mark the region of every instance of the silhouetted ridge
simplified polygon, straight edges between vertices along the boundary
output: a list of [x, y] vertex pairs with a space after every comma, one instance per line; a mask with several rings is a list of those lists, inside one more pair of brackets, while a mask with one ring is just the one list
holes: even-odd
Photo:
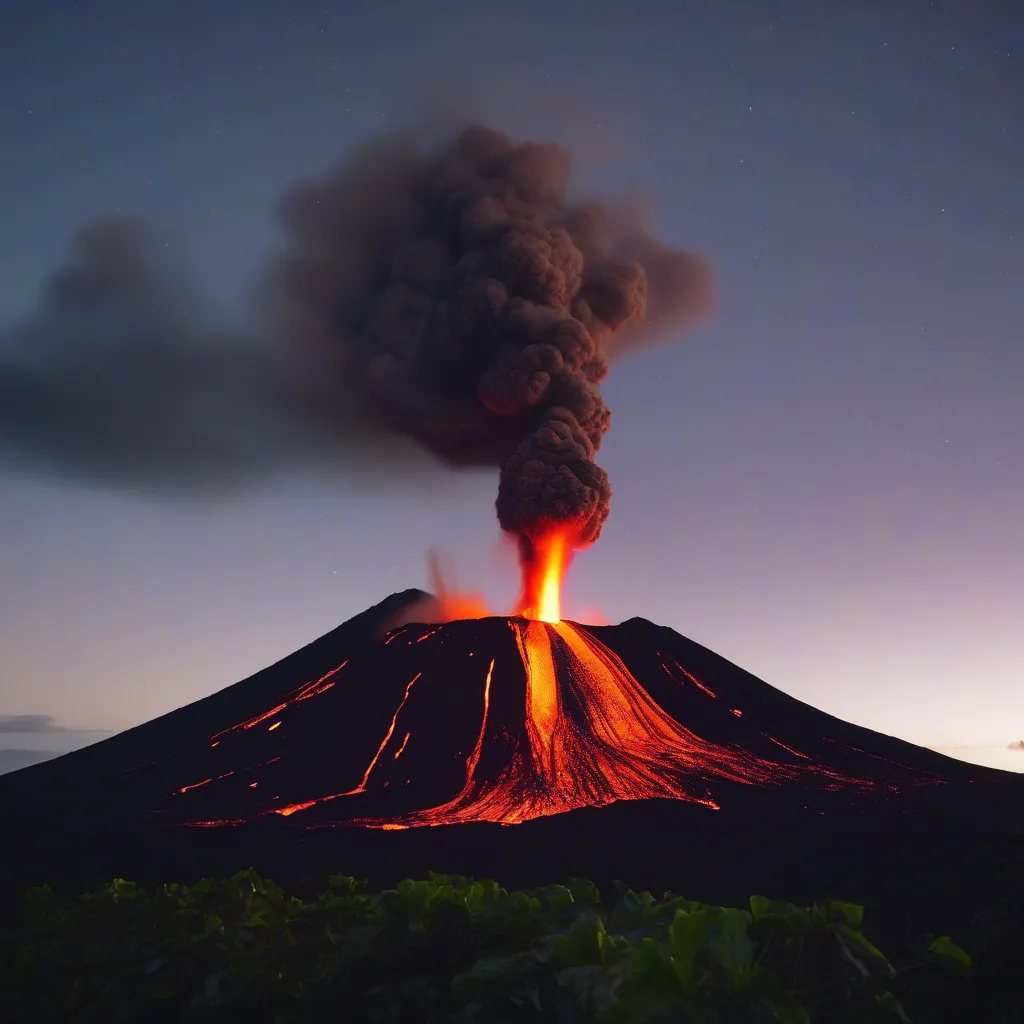
[[387, 628], [429, 598], [420, 591], [405, 591], [382, 602], [274, 665], [214, 695], [79, 752], [0, 778], [0, 807], [20, 825], [94, 829], [254, 823], [316, 827], [339, 825], [388, 829], [485, 821], [507, 824], [625, 801], [664, 799], [692, 804], [696, 810], [747, 814], [773, 805], [817, 813], [858, 806], [920, 807], [976, 804], [983, 788], [1004, 787], [1017, 777], [964, 763], [836, 719], [794, 699], [672, 630], [637, 617], [617, 626], [594, 627], [502, 617]]
[[94, 827], [112, 819], [124, 825], [146, 811], [154, 794], [146, 791], [137, 796], [123, 792], [125, 772], [141, 762], [165, 760], [176, 751], [203, 743], [210, 734], [241, 717], [252, 716], [293, 687], [296, 681], [317, 677], [335, 667], [354, 649], [371, 642], [410, 606], [431, 596], [416, 588], [391, 595], [298, 650], [254, 674], [207, 697], [97, 743], [65, 755], [0, 777], [0, 803], [5, 817], [27, 824], [37, 820], [46, 825], [78, 823]]

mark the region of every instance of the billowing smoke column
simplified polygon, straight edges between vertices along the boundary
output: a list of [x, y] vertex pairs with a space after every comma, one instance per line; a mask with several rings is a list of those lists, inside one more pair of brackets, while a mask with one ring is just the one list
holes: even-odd
[[286, 317], [310, 330], [336, 368], [330, 377], [348, 380], [387, 427], [410, 436], [451, 463], [494, 463], [501, 466], [497, 511], [501, 527], [519, 537], [526, 556], [539, 538], [558, 531], [573, 549], [595, 541], [607, 516], [611, 491], [606, 473], [593, 460], [611, 418], [598, 386], [608, 371], [614, 338], [661, 320], [691, 317], [703, 311], [710, 298], [710, 276], [701, 258], [660, 246], [628, 219], [596, 205], [570, 206], [565, 199], [570, 164], [564, 151], [551, 143], [515, 143], [497, 131], [475, 126], [434, 155], [392, 148], [368, 152], [335, 175], [295, 190], [282, 207], [293, 247], [277, 269]]
[[634, 216], [610, 207], [566, 203], [569, 162], [564, 151], [551, 143], [515, 143], [503, 134], [478, 125], [432, 151], [400, 137], [371, 143], [326, 177], [291, 190], [280, 204], [286, 244], [259, 287], [261, 323], [256, 338], [214, 332], [199, 298], [141, 226], [108, 221], [79, 234], [72, 265], [53, 277], [37, 315], [0, 336], [0, 451], [39, 467], [125, 484], [192, 490], [232, 483], [310, 461], [345, 470], [394, 468], [410, 454], [401, 437], [453, 466], [500, 466], [497, 512], [502, 528], [518, 536], [526, 559], [538, 539], [558, 531], [572, 549], [595, 541], [607, 516], [610, 492], [607, 474], [593, 460], [610, 420], [599, 386], [613, 357], [646, 333], [684, 324], [707, 310], [713, 288], [702, 259], [652, 241]]

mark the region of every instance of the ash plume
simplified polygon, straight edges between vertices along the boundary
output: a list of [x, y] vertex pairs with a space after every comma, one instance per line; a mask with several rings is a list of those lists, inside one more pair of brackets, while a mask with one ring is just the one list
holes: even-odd
[[374, 141], [322, 178], [289, 190], [278, 209], [286, 240], [258, 288], [259, 337], [238, 337], [213, 330], [201, 298], [141, 225], [117, 221], [98, 224], [77, 236], [71, 265], [50, 280], [38, 314], [0, 339], [0, 451], [35, 466], [133, 486], [222, 487], [301, 464], [390, 472], [417, 448], [450, 465], [499, 467], [498, 519], [528, 550], [537, 536], [560, 529], [576, 548], [596, 540], [609, 511], [608, 475], [593, 461], [611, 417], [599, 390], [612, 358], [646, 334], [688, 324], [710, 308], [711, 275], [701, 257], [658, 244], [636, 218], [610, 206], [568, 203], [569, 158], [558, 145], [515, 141], [490, 128], [475, 125], [439, 147], [427, 148], [400, 136]]
[[89, 225], [74, 236], [70, 262], [49, 278], [36, 314], [4, 332], [0, 345], [0, 453], [31, 467], [110, 483], [141, 487], [164, 483], [191, 490], [231, 485], [259, 469], [264, 457], [249, 450], [244, 437], [250, 416], [262, 417], [251, 406], [261, 389], [262, 360], [254, 345], [212, 335], [201, 297], [181, 271], [162, 255], [161, 240], [140, 221], [113, 219]]

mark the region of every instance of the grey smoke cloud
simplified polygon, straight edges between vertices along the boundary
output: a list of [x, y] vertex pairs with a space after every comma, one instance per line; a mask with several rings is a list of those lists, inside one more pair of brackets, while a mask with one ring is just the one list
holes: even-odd
[[360, 468], [366, 473], [379, 466], [381, 457], [409, 458], [408, 446], [377, 432], [372, 455], [360, 441], [371, 425], [352, 421], [340, 443], [297, 378], [301, 361], [267, 336], [242, 336], [217, 330], [202, 295], [185, 268], [168, 254], [167, 242], [143, 221], [112, 217], [86, 226], [73, 237], [69, 261], [49, 278], [34, 314], [0, 332], [0, 458], [20, 468], [128, 489], [153, 489], [193, 496], [232, 490], [283, 470], [332, 462], [342, 472]]
[[69, 262], [48, 280], [35, 314], [0, 335], [0, 457], [27, 468], [128, 487], [202, 494], [241, 486], [274, 473], [310, 466], [342, 474], [404, 475], [426, 461], [500, 468], [497, 508], [500, 523], [528, 549], [535, 536], [558, 526], [580, 547], [595, 540], [608, 513], [611, 486], [594, 458], [611, 418], [599, 388], [615, 356], [661, 333], [686, 327], [709, 311], [713, 301], [712, 275], [701, 257], [661, 245], [626, 209], [568, 202], [569, 156], [551, 143], [518, 143], [489, 128], [474, 126], [431, 148], [398, 136], [372, 141], [323, 177], [288, 190], [278, 208], [285, 241], [257, 288], [259, 330], [245, 337], [215, 329], [200, 290], [149, 227], [115, 218], [90, 225], [75, 237]]
[[98, 730], [71, 728], [59, 725], [53, 716], [48, 714], [22, 714], [18, 715], [0, 715], [0, 735], [9, 734], [26, 734], [39, 735], [71, 732], [84, 734], [93, 733], [102, 733], [106, 730]]
[[0, 734], [47, 733], [60, 730], [52, 716], [43, 714], [0, 715]]

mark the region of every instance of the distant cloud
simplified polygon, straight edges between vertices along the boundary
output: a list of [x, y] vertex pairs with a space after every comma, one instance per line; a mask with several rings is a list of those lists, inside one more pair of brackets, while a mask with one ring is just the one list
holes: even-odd
[[18, 715], [0, 715], [0, 775], [58, 757], [113, 734], [108, 730], [82, 729], [59, 725], [52, 714], [22, 714]]
[[52, 715], [25, 714], [17, 715], [0, 716], [0, 733], [4, 734], [17, 733], [21, 734], [28, 733], [38, 734], [65, 731], [57, 726]]
[[1024, 740], [1019, 740], [1009, 743], [1007, 749], [1010, 750], [1024, 752]]
[[0, 734], [42, 735], [72, 733], [110, 735], [110, 730], [83, 729], [58, 725], [53, 716], [46, 714], [22, 714], [20, 715], [0, 715]]

